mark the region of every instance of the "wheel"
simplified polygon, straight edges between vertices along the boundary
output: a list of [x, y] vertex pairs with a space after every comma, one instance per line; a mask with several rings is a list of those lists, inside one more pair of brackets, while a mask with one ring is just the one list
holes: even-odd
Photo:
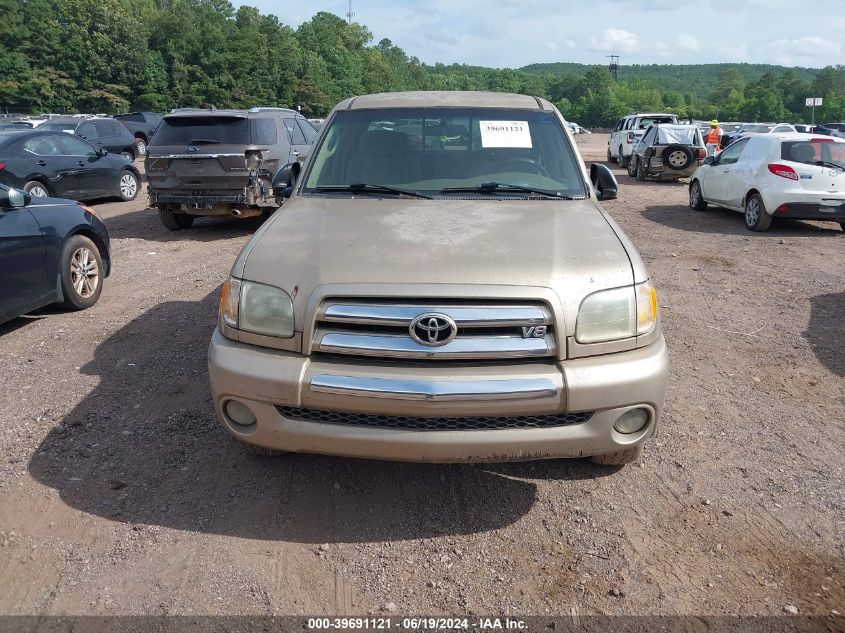
[[161, 222], [168, 229], [172, 231], [177, 231], [182, 229], [186, 229], [191, 227], [194, 221], [194, 216], [183, 213], [175, 213], [163, 206], [159, 206], [158, 210]]
[[136, 145], [137, 151], [139, 156], [145, 156], [147, 147], [146, 141], [142, 138], [138, 137], [136, 140]]
[[73, 310], [80, 310], [88, 308], [96, 303], [101, 293], [102, 287], [102, 259], [98, 248], [92, 240], [82, 235], [74, 235], [66, 241], [62, 251], [60, 263], [60, 276], [65, 308]]
[[746, 202], [745, 219], [746, 227], [751, 230], [757, 232], [762, 232], [767, 230], [771, 223], [771, 216], [766, 212], [762, 197], [758, 194], [753, 194], [748, 198]]
[[600, 455], [595, 455], [591, 457], [592, 463], [597, 464], [610, 466], [617, 465], [623, 465], [636, 462], [640, 457], [642, 453], [642, 446], [635, 446], [621, 451]]
[[121, 155], [130, 162], [134, 162], [134, 156], [128, 151], [123, 151], [122, 150]]
[[118, 188], [119, 197], [123, 201], [129, 201], [133, 200], [137, 197], [139, 186], [138, 179], [136, 175], [130, 171], [125, 170], [121, 173]]
[[637, 161], [636, 179], [641, 182], [646, 180], [647, 174], [647, 166], [641, 161]]
[[30, 181], [25, 184], [23, 188], [25, 192], [30, 194], [33, 197], [49, 197], [50, 193], [46, 185], [45, 185], [39, 181]]
[[619, 154], [618, 163], [620, 167], [625, 168], [626, 168], [629, 162], [628, 158], [625, 157], [623, 153], [622, 147], [620, 146], [619, 150]]
[[672, 144], [665, 148], [662, 153], [662, 157], [664, 164], [672, 170], [679, 171], [688, 167], [694, 159], [693, 151], [687, 146], [676, 144]]
[[288, 454], [286, 453], [288, 452], [279, 450], [262, 447], [247, 443], [237, 438], [235, 438], [245, 451], [254, 455], [263, 456], [275, 456]]
[[699, 181], [696, 180], [691, 183], [689, 190], [689, 207], [698, 211], [704, 211], [708, 208], [708, 204], [704, 199]]
[[608, 147], [607, 152], [607, 162], [611, 163], [615, 163], [616, 159], [611, 155], [610, 147]]

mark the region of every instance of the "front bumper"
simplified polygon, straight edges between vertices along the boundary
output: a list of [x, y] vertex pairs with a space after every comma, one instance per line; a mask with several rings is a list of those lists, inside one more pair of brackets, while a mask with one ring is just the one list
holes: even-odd
[[[216, 416], [230, 432], [244, 442], [279, 450], [365, 458], [427, 462], [483, 462], [589, 456], [614, 452], [644, 443], [653, 433], [662, 411], [669, 356], [662, 336], [651, 345], [631, 351], [570, 360], [470, 366], [466, 364], [379, 363], [350, 360], [318, 360], [278, 350], [247, 345], [227, 339], [216, 329], [209, 350], [209, 369]], [[320, 411], [347, 412], [377, 416], [443, 417], [548, 415], [565, 411], [593, 413], [586, 422], [543, 428], [499, 428], [492, 430], [407, 430], [318, 422], [282, 415], [281, 407]], [[639, 432], [628, 435], [615, 431], [614, 422], [626, 411], [637, 406], [649, 411], [649, 423]], [[232, 398], [248, 406], [258, 421], [250, 427], [238, 426], [224, 414], [224, 404]]]

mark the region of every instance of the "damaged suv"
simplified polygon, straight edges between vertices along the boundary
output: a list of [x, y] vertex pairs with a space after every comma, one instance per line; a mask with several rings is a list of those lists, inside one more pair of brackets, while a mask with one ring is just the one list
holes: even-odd
[[164, 227], [174, 231], [190, 227], [197, 216], [224, 216], [249, 217], [275, 210], [283, 201], [272, 192], [272, 177], [280, 167], [290, 162], [304, 159], [317, 133], [311, 124], [297, 111], [279, 108], [253, 108], [249, 110], [184, 110], [165, 116], [147, 148], [146, 168], [151, 206], [156, 207]]
[[660, 421], [669, 359], [658, 316], [656, 293], [639, 253], [598, 201], [616, 197], [617, 183], [607, 166], [594, 164], [587, 170], [557, 109], [544, 99], [512, 94], [467, 92], [418, 92], [371, 95], [348, 99], [333, 109], [301, 174], [297, 164], [285, 166], [275, 178], [277, 193], [291, 197], [241, 251], [223, 288], [219, 319], [209, 350], [210, 376], [216, 415], [234, 437], [259, 452], [288, 451], [413, 461], [502, 461], [588, 456], [605, 465], [634, 461]]

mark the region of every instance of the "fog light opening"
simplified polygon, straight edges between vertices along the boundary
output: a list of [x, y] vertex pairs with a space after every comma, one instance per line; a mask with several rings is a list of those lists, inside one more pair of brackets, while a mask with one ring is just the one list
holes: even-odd
[[256, 423], [257, 419], [255, 415], [247, 405], [235, 400], [227, 400], [224, 405], [224, 411], [228, 419], [239, 426], [246, 427], [252, 426]]
[[618, 432], [624, 434], [632, 434], [641, 431], [647, 426], [650, 416], [648, 410], [641, 408], [638, 408], [627, 411], [618, 418], [614, 425], [614, 429]]

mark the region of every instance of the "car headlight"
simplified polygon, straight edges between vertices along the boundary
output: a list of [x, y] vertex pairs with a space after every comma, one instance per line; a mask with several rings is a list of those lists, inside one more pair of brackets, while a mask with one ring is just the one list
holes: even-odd
[[601, 291], [591, 294], [582, 301], [577, 317], [575, 338], [578, 343], [597, 343], [624, 339], [649, 333], [655, 326], [657, 318], [657, 308], [656, 291], [649, 281], [637, 285]]
[[227, 325], [242, 331], [268, 336], [291, 338], [294, 334], [294, 321], [292, 301], [289, 295], [282, 289], [268, 285], [230, 277], [224, 284], [221, 299], [220, 311], [223, 322]]

